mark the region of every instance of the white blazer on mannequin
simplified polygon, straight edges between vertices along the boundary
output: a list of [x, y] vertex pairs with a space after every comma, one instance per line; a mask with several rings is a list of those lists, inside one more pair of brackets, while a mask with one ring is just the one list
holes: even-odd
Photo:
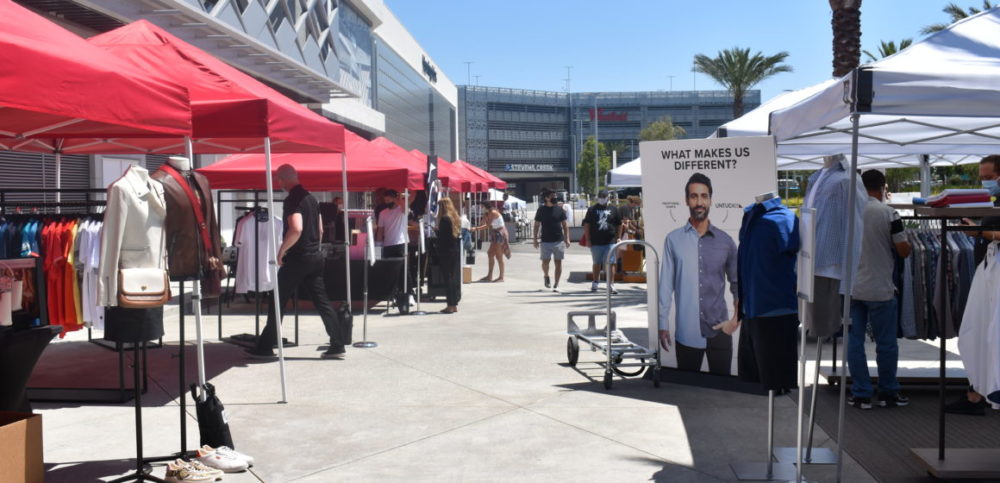
[[104, 306], [118, 306], [118, 268], [166, 268], [166, 253], [163, 229], [166, 212], [166, 203], [161, 183], [149, 177], [147, 169], [132, 165], [121, 177], [109, 186], [101, 243], [101, 258], [99, 268], [98, 303]]

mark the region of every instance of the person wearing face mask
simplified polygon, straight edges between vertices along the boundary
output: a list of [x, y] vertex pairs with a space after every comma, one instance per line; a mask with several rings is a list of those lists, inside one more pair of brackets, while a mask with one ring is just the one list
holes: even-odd
[[[668, 234], [665, 239], [660, 271], [658, 292], [659, 320], [659, 344], [666, 352], [671, 350], [670, 316], [674, 314], [677, 369], [693, 371], [701, 371], [706, 358], [710, 374], [732, 375], [733, 345], [732, 334], [741, 326], [738, 317], [738, 252], [734, 239], [709, 221], [713, 190], [711, 180], [702, 173], [694, 173], [685, 186], [685, 201], [690, 213], [689, 222]], [[732, 314], [725, 303], [726, 280], [733, 298]]]
[[852, 322], [850, 326], [847, 352], [848, 366], [852, 379], [850, 404], [859, 409], [871, 409], [874, 394], [865, 352], [865, 340], [868, 327], [875, 340], [878, 372], [878, 405], [882, 407], [898, 407], [907, 405], [910, 400], [899, 392], [900, 386], [896, 376], [898, 360], [896, 287], [893, 282], [894, 257], [892, 252], [893, 248], [900, 257], [907, 258], [911, 252], [911, 246], [906, 240], [903, 223], [898, 213], [885, 203], [886, 193], [886, 178], [879, 170], [870, 170], [862, 173], [862, 181], [868, 194], [868, 200], [865, 208], [860, 262], [853, 289], [851, 308]]
[[[991, 196], [997, 198], [993, 205], [1000, 206], [1000, 165], [1000, 155], [991, 155], [980, 159], [979, 172], [982, 187], [990, 191]], [[984, 416], [987, 403], [984, 397], [970, 386], [965, 396], [947, 405], [945, 411], [952, 414]], [[994, 241], [1000, 241], [1000, 231], [989, 231], [971, 232], [966, 234], [975, 238], [974, 251], [974, 259], [977, 266], [982, 262], [985, 257], [988, 245]], [[980, 222], [985, 225], [1000, 225], [1000, 216], [984, 217]], [[976, 226], [980, 224], [973, 220], [967, 218], [962, 220], [963, 224], [970, 226]]]
[[379, 213], [376, 234], [376, 241], [380, 242], [383, 248], [382, 255], [387, 258], [405, 256], [405, 245], [408, 240], [406, 202], [398, 203], [398, 193], [391, 189], [385, 189], [383, 197], [384, 207]]
[[[329, 338], [329, 348], [320, 356], [325, 359], [345, 359], [345, 344], [341, 338], [343, 322], [330, 304], [323, 278], [324, 256], [320, 249], [323, 232], [318, 200], [300, 184], [298, 174], [293, 166], [285, 164], [277, 168], [277, 180], [282, 189], [288, 193], [283, 203], [283, 220], [284, 233], [276, 259], [279, 266], [278, 283], [281, 311], [284, 315], [287, 302], [296, 290], [312, 300], [322, 320]], [[277, 340], [276, 317], [272, 298], [266, 324], [254, 348], [247, 350], [249, 356], [256, 358], [275, 358], [273, 348]]]
[[[588, 209], [583, 220], [583, 227], [587, 237], [592, 257], [592, 269], [593, 281], [591, 287], [591, 292], [597, 292], [599, 283], [601, 270], [612, 247], [618, 240], [620, 230], [621, 220], [616, 207], [609, 204], [609, 194], [607, 190], [599, 190], [597, 202]], [[617, 294], [613, 287], [614, 271], [616, 260], [612, 252], [610, 262], [610, 271], [607, 280], [613, 294]]]

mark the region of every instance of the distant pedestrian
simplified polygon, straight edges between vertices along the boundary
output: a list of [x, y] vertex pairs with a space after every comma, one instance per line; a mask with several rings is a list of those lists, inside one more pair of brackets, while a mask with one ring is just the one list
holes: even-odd
[[[483, 224], [472, 229], [472, 231], [487, 231], [490, 245], [487, 251], [488, 259], [488, 274], [479, 281], [484, 282], [504, 282], [505, 258], [510, 258], [509, 237], [501, 214], [494, 203], [488, 200], [481, 202], [481, 206], [485, 213], [482, 219]], [[499, 276], [493, 280], [493, 274], [494, 262], [499, 266]]]
[[[570, 245], [568, 227], [565, 211], [555, 204], [556, 194], [548, 189], [544, 189], [541, 194], [544, 204], [536, 212], [533, 229], [533, 244], [536, 249], [540, 249], [540, 255], [543, 274], [543, 282], [546, 289], [551, 288], [553, 292], [557, 292], [562, 272], [562, 261], [565, 255], [565, 249]], [[549, 268], [550, 260], [555, 260], [554, 284], [549, 275]], [[539, 234], [541, 234], [541, 242], [539, 242]]]
[[609, 194], [607, 190], [601, 190], [598, 195], [597, 202], [587, 210], [583, 223], [584, 230], [590, 247], [592, 258], [592, 269], [593, 281], [591, 287], [591, 292], [597, 292], [599, 284], [601, 270], [610, 252], [610, 266], [607, 274], [607, 282], [612, 293], [616, 295], [617, 291], [613, 288], [614, 270], [616, 259], [615, 254], [611, 252], [611, 248], [618, 240], [620, 229], [621, 221], [616, 208], [609, 203]]

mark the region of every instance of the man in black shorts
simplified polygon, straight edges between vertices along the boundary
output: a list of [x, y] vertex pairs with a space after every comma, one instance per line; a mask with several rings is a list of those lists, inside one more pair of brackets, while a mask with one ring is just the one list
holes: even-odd
[[[558, 286], [562, 272], [562, 263], [565, 253], [565, 248], [570, 245], [567, 218], [564, 210], [556, 204], [555, 193], [545, 188], [541, 193], [544, 204], [536, 212], [533, 230], [533, 246], [540, 249], [545, 289], [551, 288], [553, 292], [558, 292]], [[552, 284], [549, 275], [549, 263], [553, 258], [555, 262], [554, 284]], [[541, 244], [539, 244], [539, 231], [541, 231]]]

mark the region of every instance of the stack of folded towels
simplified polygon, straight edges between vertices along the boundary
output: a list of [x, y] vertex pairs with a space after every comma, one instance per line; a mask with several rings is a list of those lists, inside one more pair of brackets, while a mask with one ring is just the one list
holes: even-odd
[[940, 194], [926, 198], [914, 198], [913, 203], [918, 205], [923, 204], [934, 207], [973, 208], [994, 207], [990, 193], [987, 189], [946, 189]]

